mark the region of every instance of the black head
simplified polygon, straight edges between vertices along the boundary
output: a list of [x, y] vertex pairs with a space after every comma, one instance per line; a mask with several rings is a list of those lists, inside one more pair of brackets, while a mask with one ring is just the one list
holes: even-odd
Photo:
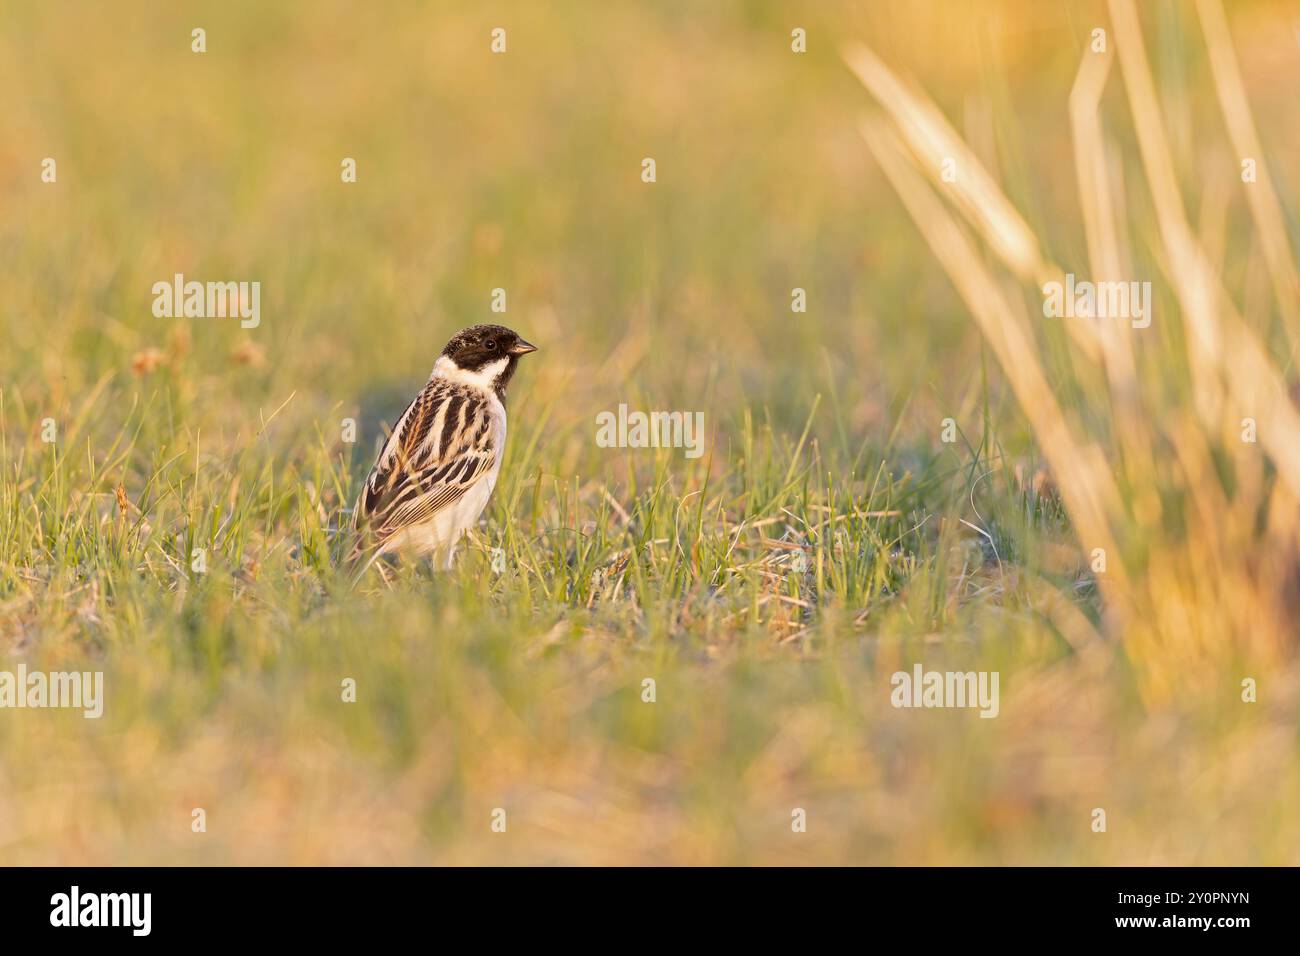
[[471, 372], [481, 372], [505, 358], [505, 363], [494, 379], [493, 385], [499, 393], [503, 393], [515, 370], [520, 356], [536, 351], [537, 347], [526, 341], [511, 329], [497, 325], [476, 325], [460, 331], [449, 341], [442, 353], [461, 370]]

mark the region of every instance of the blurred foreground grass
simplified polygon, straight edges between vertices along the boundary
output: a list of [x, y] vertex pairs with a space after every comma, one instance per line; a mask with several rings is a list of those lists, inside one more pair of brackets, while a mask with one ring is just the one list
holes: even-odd
[[[1093, 27], [1114, 28], [1106, 5], [1011, 3], [862, 5], [438, 4], [134, 5], [0, 3], [0, 322], [0, 669], [103, 669], [108, 702], [98, 722], [60, 711], [0, 711], [0, 863], [1294, 863], [1300, 861], [1300, 682], [1290, 656], [1296, 514], [1268, 445], [1234, 449], [1215, 427], [1183, 322], [1188, 272], [1169, 263], [1167, 221], [1143, 177], [1142, 126], [1112, 63], [1107, 81], [1079, 67]], [[477, 539], [449, 576], [404, 567], [393, 587], [346, 593], [333, 574], [336, 529], [381, 436], [453, 330], [486, 319], [492, 288], [508, 289], [507, 322], [543, 347], [515, 380], [506, 470]], [[1123, 202], [1108, 252], [1156, 285], [1156, 320], [1136, 354], [1136, 387], [1118, 397], [1067, 319], [1037, 321], [1036, 268], [983, 283], [1009, 304], [960, 295], [1000, 266], [995, 251], [944, 259], [944, 221], [914, 179], [934, 172], [906, 129], [932, 99], [1000, 192], [967, 197], [1014, 207], [1047, 262], [1087, 275], [1098, 197], [1077, 192], [1078, 164], [1100, 163]], [[1163, 136], [1197, 236], [1280, 381], [1292, 382], [1289, 296], [1239, 180], [1195, 3], [1141, 5]], [[1288, 5], [1244, 2], [1230, 11], [1241, 74], [1289, 232], [1298, 206], [1285, 162], [1300, 146], [1290, 93], [1300, 53]], [[1000, 716], [891, 708], [889, 674], [913, 665], [1002, 672]], [[618, 406], [705, 411], [707, 455], [596, 448], [594, 416]], [[174, 275], [262, 282], [262, 323], [153, 318], [151, 285]], [[1079, 141], [1069, 106], [1080, 75], [1096, 87], [1106, 138]], [[996, 331], [1020, 315], [1035, 347], [1004, 368]], [[883, 65], [865, 91], [839, 52], [863, 40]], [[1034, 435], [1048, 403], [1058, 405], [1076, 444]], [[1106, 578], [1089, 570], [1095, 530], [1113, 539]], [[894, 70], [925, 93], [890, 99]], [[508, 54], [489, 54], [491, 27], [508, 28]], [[357, 158], [358, 183], [339, 183], [341, 158]], [[808, 313], [790, 314], [791, 288], [808, 290]], [[1241, 703], [1241, 678], [1259, 681], [1259, 703]], [[808, 54], [790, 52], [792, 27], [808, 30]], [[208, 53], [189, 52], [192, 27], [207, 29]], [[40, 183], [43, 157], [58, 159], [58, 183]], [[656, 158], [658, 182], [639, 181], [642, 157]], [[791, 833], [791, 809], [807, 810], [808, 832]], [[1107, 810], [1108, 833], [1091, 832], [1093, 807]], [[489, 830], [495, 807], [508, 811], [507, 833]], [[348, 417], [360, 422], [356, 446], [340, 439]], [[207, 833], [190, 832], [194, 807], [206, 809]], [[208, 553], [207, 572], [190, 572], [192, 549]], [[961, 440], [939, 440], [950, 416]]]

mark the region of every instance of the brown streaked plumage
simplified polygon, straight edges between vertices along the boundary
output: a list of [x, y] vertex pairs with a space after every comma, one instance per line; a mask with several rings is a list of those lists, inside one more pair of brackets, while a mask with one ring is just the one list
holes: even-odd
[[366, 565], [381, 553], [399, 551], [434, 555], [446, 568], [450, 566], [458, 540], [480, 515], [493, 490], [499, 472], [506, 431], [505, 392], [520, 357], [536, 348], [503, 326], [485, 325], [464, 329], [451, 339], [439, 358], [426, 385], [398, 419], [367, 478], [353, 513], [357, 538], [349, 560], [369, 557]]

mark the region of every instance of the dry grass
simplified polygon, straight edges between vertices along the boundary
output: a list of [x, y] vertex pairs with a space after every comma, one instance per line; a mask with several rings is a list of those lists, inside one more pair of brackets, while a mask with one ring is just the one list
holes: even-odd
[[[1162, 312], [1163, 334], [1147, 334], [1123, 321], [1066, 321], [1078, 361], [1079, 404], [1066, 416], [1025, 305], [1039, 291], [1011, 292], [1007, 281], [1040, 284], [1064, 277], [1064, 270], [1042, 260], [1037, 239], [974, 155], [924, 95], [904, 84], [864, 45], [846, 47], [846, 61], [888, 114], [863, 121], [862, 134], [978, 323], [1024, 410], [1054, 472], [1082, 547], [1104, 549], [1109, 561], [1100, 581], [1109, 615], [1104, 631], [1125, 641], [1148, 700], [1162, 703], [1205, 682], [1222, 684], [1222, 670], [1245, 658], [1266, 671], [1279, 665], [1294, 642], [1293, 607], [1300, 514], [1294, 507], [1300, 474], [1300, 418], [1286, 390], [1285, 361], [1274, 362], [1265, 343], [1274, 338], [1294, 352], [1295, 274], [1280, 208], [1265, 171], [1258, 182], [1241, 185], [1272, 277], [1274, 327], [1249, 328], [1187, 219], [1135, 9], [1129, 0], [1112, 0], [1114, 49], [1085, 49], [1071, 97], [1070, 113], [1089, 272], [1098, 281], [1127, 281], [1139, 273], [1125, 249], [1142, 239], [1143, 222], [1123, 206], [1134, 186], [1112, 191], [1106, 159], [1111, 149], [1099, 111], [1113, 56], [1118, 56], [1161, 243], [1152, 252], [1175, 308]], [[1236, 146], [1243, 156], [1261, 156], [1221, 8], [1212, 0], [1197, 3], [1211, 56], [1214, 86]], [[949, 210], [956, 209], [1010, 275], [1003, 279]], [[940, 182], [941, 164], [952, 156], [961, 172], [952, 183]], [[1258, 442], [1244, 440], [1245, 418], [1257, 423]]]

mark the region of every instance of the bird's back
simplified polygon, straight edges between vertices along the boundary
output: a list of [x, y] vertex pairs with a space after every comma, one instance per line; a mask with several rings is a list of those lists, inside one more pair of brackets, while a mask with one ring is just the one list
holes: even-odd
[[420, 554], [451, 547], [478, 518], [489, 499], [499, 471], [505, 434], [505, 409], [494, 393], [435, 373], [398, 420], [366, 481], [354, 511], [358, 551], [386, 552], [405, 549]]

